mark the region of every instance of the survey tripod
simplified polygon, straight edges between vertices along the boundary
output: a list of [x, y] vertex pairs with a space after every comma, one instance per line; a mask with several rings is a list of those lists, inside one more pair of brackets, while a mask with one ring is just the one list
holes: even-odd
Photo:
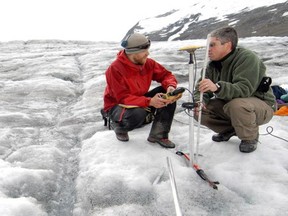
[[[177, 151], [177, 154], [185, 157], [189, 162], [189, 164], [203, 180], [204, 180], [214, 189], [218, 189], [217, 185], [220, 183], [216, 181], [211, 181], [204, 171], [200, 167], [198, 164], [198, 158], [199, 152], [201, 120], [203, 104], [203, 92], [200, 93], [200, 101], [196, 102], [193, 100], [193, 92], [195, 88], [196, 70], [194, 66], [196, 59], [195, 51], [203, 46], [187, 46], [179, 49], [181, 51], [187, 51], [189, 55], [188, 71], [189, 75], [189, 91], [192, 97], [189, 97], [189, 101], [182, 104], [182, 107], [188, 111], [189, 117], [189, 145], [188, 147], [189, 151], [189, 155], [179, 151]], [[206, 51], [205, 53], [204, 66], [202, 70], [202, 75], [201, 79], [203, 80], [205, 77], [206, 68], [208, 60], [208, 54], [210, 42], [210, 34], [207, 37]], [[198, 113], [196, 145], [194, 145], [195, 141], [194, 132], [194, 109], [197, 108], [199, 112]]]

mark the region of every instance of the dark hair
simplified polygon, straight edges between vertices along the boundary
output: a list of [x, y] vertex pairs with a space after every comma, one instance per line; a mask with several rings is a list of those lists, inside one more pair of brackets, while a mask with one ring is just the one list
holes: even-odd
[[224, 27], [217, 29], [211, 32], [210, 35], [211, 37], [215, 37], [219, 39], [223, 45], [223, 43], [231, 42], [232, 44], [232, 50], [236, 48], [238, 43], [238, 36], [236, 30], [232, 27]]

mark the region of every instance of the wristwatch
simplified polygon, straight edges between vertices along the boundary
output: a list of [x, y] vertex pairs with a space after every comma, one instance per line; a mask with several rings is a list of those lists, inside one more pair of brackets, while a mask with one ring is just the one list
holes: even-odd
[[218, 93], [220, 90], [221, 89], [221, 85], [219, 83], [215, 83], [215, 84], [217, 88], [217, 90], [213, 93]]

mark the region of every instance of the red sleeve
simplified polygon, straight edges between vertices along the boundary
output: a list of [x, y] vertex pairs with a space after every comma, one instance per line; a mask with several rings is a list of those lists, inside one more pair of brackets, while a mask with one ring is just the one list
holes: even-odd
[[173, 86], [175, 89], [177, 86], [177, 82], [176, 78], [173, 74], [160, 64], [155, 61], [151, 59], [150, 59], [154, 65], [153, 70], [153, 80], [157, 81], [157, 82], [161, 83], [162, 87], [165, 89], [169, 88], [167, 87], [169, 86]]

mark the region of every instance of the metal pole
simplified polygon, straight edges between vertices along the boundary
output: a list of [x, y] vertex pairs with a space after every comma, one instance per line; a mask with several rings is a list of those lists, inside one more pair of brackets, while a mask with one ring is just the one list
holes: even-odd
[[[194, 119], [195, 118], [191, 117], [189, 119], [189, 150], [190, 160], [189, 162], [191, 167], [193, 167], [194, 159], [194, 139], [195, 141], [194, 134]], [[194, 63], [193, 56], [194, 50], [190, 52], [189, 53], [189, 62], [188, 66], [189, 80], [189, 91], [192, 92], [194, 91]], [[193, 116], [193, 109], [192, 109], [188, 111], [190, 112], [190, 116]], [[192, 102], [192, 97], [189, 97], [189, 102]]]
[[[201, 118], [202, 114], [202, 110], [203, 96], [203, 92], [200, 92], [200, 102], [199, 108], [198, 125], [197, 135], [196, 150], [195, 163], [198, 164], [198, 154], [199, 150], [200, 136]], [[210, 42], [210, 34], [207, 35], [206, 48], [205, 57], [204, 62], [202, 74], [202, 81], [205, 77], [206, 71], [208, 59], [209, 50]]]
[[169, 173], [170, 181], [172, 189], [172, 193], [173, 195], [175, 208], [176, 214], [178, 216], [182, 216], [182, 214], [179, 203], [178, 195], [175, 179], [173, 170], [172, 163], [169, 157], [167, 157], [167, 162]]
[[[195, 53], [196, 49], [202, 48], [202, 46], [186, 46], [179, 49], [179, 50], [183, 51], [187, 51], [189, 54], [188, 72], [189, 78], [189, 90], [192, 94], [194, 90], [194, 63], [196, 60]], [[194, 137], [194, 118], [192, 117], [191, 116], [193, 116], [193, 110], [189, 110], [190, 113], [188, 114], [191, 114], [189, 119], [189, 145], [188, 147], [189, 151], [190, 159], [189, 163], [192, 168], [195, 160], [194, 157], [194, 148], [195, 150], [194, 142], [195, 138]], [[188, 102], [192, 102], [192, 97], [190, 97]]]

